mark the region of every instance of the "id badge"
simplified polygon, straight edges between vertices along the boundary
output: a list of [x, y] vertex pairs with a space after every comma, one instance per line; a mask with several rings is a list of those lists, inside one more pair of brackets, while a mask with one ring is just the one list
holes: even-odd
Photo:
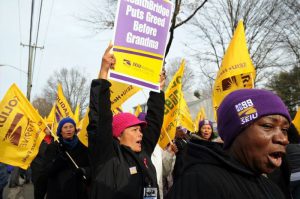
[[147, 199], [157, 199], [157, 196], [158, 192], [157, 188], [153, 187], [145, 187], [144, 190], [144, 197], [142, 198]]

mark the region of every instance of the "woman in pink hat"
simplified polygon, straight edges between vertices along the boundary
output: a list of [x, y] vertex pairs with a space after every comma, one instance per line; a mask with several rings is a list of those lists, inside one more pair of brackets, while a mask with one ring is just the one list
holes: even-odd
[[[103, 55], [101, 67], [98, 79], [92, 81], [90, 96], [90, 105], [88, 133], [90, 158], [92, 166], [92, 185], [90, 198], [96, 199], [121, 198], [139, 199], [146, 198], [159, 198], [158, 188], [155, 169], [151, 161], [151, 155], [159, 138], [164, 114], [164, 93], [150, 92], [150, 96], [147, 103], [148, 109], [146, 121], [142, 121], [130, 113], [121, 113], [112, 117], [110, 95], [110, 83], [107, 79], [109, 69], [113, 69], [115, 64], [115, 56], [109, 51], [113, 48], [111, 44]], [[165, 75], [161, 75], [161, 89], [164, 85]]]

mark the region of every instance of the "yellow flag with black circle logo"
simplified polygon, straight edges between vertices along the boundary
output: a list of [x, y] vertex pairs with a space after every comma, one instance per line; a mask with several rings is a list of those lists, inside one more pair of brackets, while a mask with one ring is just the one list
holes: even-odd
[[15, 84], [13, 84], [8, 90], [0, 104], [0, 162], [19, 167], [27, 169], [37, 154], [41, 143], [45, 135], [46, 124], [44, 122], [42, 118], [31, 104]]
[[213, 102], [215, 117], [217, 120], [216, 113], [219, 106], [225, 97], [230, 93], [235, 90], [243, 88], [254, 88], [254, 81], [256, 76], [256, 72], [254, 67], [252, 63], [250, 55], [248, 51], [245, 33], [243, 23], [243, 21], [239, 21], [239, 22], [229, 45], [223, 58], [221, 66], [219, 70], [214, 84], [213, 93]]

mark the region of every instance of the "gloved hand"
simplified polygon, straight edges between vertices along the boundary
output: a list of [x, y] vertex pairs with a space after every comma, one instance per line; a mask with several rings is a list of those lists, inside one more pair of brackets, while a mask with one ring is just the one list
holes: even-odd
[[79, 178], [86, 180], [86, 170], [84, 168], [80, 167], [75, 170], [75, 175]]

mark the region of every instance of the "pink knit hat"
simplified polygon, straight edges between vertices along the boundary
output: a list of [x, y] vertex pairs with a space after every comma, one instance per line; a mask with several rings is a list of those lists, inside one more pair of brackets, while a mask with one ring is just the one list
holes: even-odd
[[112, 125], [113, 135], [115, 137], [119, 137], [120, 135], [126, 128], [137, 125], [144, 126], [145, 126], [148, 124], [144, 121], [139, 120], [136, 116], [130, 113], [120, 113], [118, 114], [113, 116], [113, 121]]

